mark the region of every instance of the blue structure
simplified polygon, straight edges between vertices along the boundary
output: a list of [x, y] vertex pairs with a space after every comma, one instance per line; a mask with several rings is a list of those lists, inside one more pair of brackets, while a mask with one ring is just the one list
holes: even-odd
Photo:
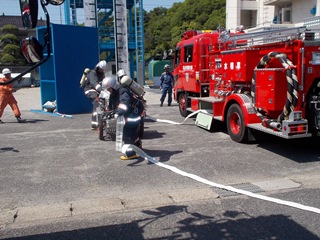
[[[128, 43], [130, 75], [138, 80], [141, 85], [145, 85], [144, 41], [143, 0], [127, 0], [126, 3], [128, 20], [127, 18], [128, 26]], [[113, 15], [113, 0], [96, 0], [97, 6], [97, 12], [100, 16], [104, 13], [104, 17], [98, 22], [96, 18], [99, 38], [99, 45], [100, 53], [105, 52], [107, 56], [105, 60], [108, 62], [114, 59], [115, 55], [115, 45]], [[77, 25], [76, 16], [76, 8], [83, 8], [83, 0], [66, 0], [64, 5], [65, 9], [65, 22], [69, 25]], [[72, 22], [70, 18], [70, 7], [72, 11]]]
[[[82, 88], [79, 87], [79, 82], [84, 69], [88, 67], [93, 68], [95, 64], [99, 61], [98, 33], [97, 28], [89, 27], [81, 27], [65, 25], [53, 24], [51, 26], [51, 55], [48, 61], [43, 64], [39, 67], [41, 98], [41, 103], [42, 107], [47, 101], [56, 101], [56, 109], [59, 113], [68, 114], [77, 114], [91, 112], [92, 110], [92, 104], [85, 95]], [[37, 38], [42, 40], [47, 32], [46, 27], [37, 27]]]

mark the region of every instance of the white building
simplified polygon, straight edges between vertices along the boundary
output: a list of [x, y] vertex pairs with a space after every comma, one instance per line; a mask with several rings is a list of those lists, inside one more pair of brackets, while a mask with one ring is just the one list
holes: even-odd
[[226, 28], [232, 31], [238, 26], [243, 25], [245, 29], [267, 27], [278, 25], [278, 24], [292, 26], [298, 25], [310, 20], [320, 16], [320, 0], [226, 0]]

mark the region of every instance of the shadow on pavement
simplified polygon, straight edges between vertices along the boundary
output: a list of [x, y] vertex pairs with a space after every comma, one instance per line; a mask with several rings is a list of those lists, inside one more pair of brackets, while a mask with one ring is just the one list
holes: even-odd
[[284, 139], [274, 136], [263, 135], [264, 137], [257, 140], [258, 145], [257, 146], [261, 148], [266, 149], [269, 151], [285, 157], [299, 163], [314, 162], [319, 161], [320, 157], [320, 153], [319, 148], [320, 139], [311, 137], [312, 138], [298, 139]]
[[15, 152], [19, 152], [19, 150], [17, 150], [11, 147], [3, 147], [1, 148], [0, 149], [0, 153], [5, 152], [11, 152], [9, 151]]
[[[144, 218], [126, 223], [66, 231], [62, 231], [48, 234], [43, 234], [12, 238], [6, 238], [4, 239], [37, 240], [58, 240], [62, 239], [75, 240], [85, 240], [89, 239], [102, 240], [112, 239], [119, 240], [127, 240], [132, 239], [136, 240], [149, 239], [155, 240], [192, 239], [204, 240], [213, 239], [235, 239], [239, 240], [262, 239], [269, 240], [274, 239], [289, 240], [301, 239], [318, 240], [318, 237], [286, 216], [281, 214], [275, 215], [253, 217], [244, 212], [234, 211], [227, 211], [216, 216], [209, 216], [201, 214], [197, 212], [189, 212], [187, 206], [171, 205], [149, 210], [143, 210]], [[170, 218], [170, 224], [166, 223]]]
[[[142, 140], [145, 139], [150, 139], [163, 138], [164, 134], [165, 135], [167, 134], [164, 132], [159, 132], [156, 130], [146, 130], [148, 131], [144, 131], [144, 134]], [[146, 126], [145, 129], [147, 128]]]

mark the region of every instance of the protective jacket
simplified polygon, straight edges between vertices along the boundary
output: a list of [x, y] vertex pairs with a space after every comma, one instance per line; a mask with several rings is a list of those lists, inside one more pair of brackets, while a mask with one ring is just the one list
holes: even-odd
[[164, 72], [161, 74], [160, 81], [160, 87], [162, 88], [171, 86], [170, 87], [174, 86], [173, 85], [173, 76], [171, 72]]
[[139, 136], [139, 130], [141, 126], [142, 121], [140, 116], [143, 110], [143, 106], [140, 102], [140, 100], [134, 97], [130, 89], [126, 86], [122, 85], [119, 89], [119, 100], [120, 102], [116, 112], [119, 116], [124, 116], [126, 120], [125, 119], [125, 124], [123, 130], [123, 140], [125, 144], [133, 144], [140, 147], [142, 143]]
[[91, 127], [94, 129], [98, 127], [98, 119], [97, 110], [96, 110], [99, 106], [98, 96], [101, 91], [101, 83], [103, 79], [105, 76], [103, 72], [99, 72], [97, 67], [95, 69], [90, 71], [87, 75], [86, 82], [84, 89], [84, 92], [86, 96], [90, 99], [93, 105], [93, 108], [91, 120]]
[[172, 95], [173, 79], [173, 75], [170, 73], [172, 72], [165, 71], [167, 72], [163, 72], [160, 78], [160, 86], [162, 90], [162, 94], [160, 100], [160, 105], [161, 107], [165, 99], [167, 94], [168, 94], [168, 105], [171, 105], [172, 99]]
[[123, 85], [119, 88], [118, 93], [119, 91], [119, 101], [120, 103], [117, 110], [117, 114], [120, 116], [128, 117], [131, 113], [132, 111], [133, 95], [129, 88]]
[[130, 89], [127, 86], [123, 85], [118, 89], [119, 99], [120, 103], [117, 109], [117, 114], [120, 116], [128, 117], [133, 118], [141, 116], [142, 113], [144, 109], [144, 107], [140, 100], [136, 97], [134, 95]]
[[87, 75], [86, 83], [84, 89], [85, 94], [87, 95], [91, 92], [98, 92], [98, 94], [101, 90], [101, 83], [104, 77], [105, 77], [104, 73], [99, 72], [96, 67], [96, 69], [90, 71]]
[[[7, 105], [9, 105], [13, 111], [15, 116], [16, 117], [20, 117], [21, 113], [18, 107], [17, 102], [12, 93], [13, 89], [13, 83], [5, 85], [0, 85], [0, 119]], [[5, 78], [0, 78], [0, 82], [5, 82], [11, 80], [4, 77]]]
[[116, 110], [119, 104], [119, 91], [115, 89], [114, 88], [110, 95], [108, 107], [109, 110]]

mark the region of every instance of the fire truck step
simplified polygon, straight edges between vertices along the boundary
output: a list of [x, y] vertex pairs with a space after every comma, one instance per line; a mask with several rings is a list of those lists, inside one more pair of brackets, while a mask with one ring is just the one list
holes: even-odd
[[195, 123], [196, 125], [207, 130], [210, 130], [211, 129], [211, 125], [213, 120], [213, 118], [212, 114], [207, 113], [203, 112], [199, 112], [197, 115]]

